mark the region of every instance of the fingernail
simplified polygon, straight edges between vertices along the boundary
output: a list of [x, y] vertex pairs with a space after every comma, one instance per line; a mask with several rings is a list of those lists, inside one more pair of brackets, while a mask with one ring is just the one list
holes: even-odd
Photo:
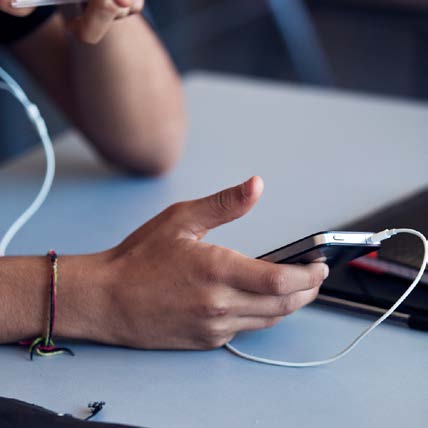
[[329, 268], [327, 264], [323, 264], [323, 271], [324, 281], [329, 275]]

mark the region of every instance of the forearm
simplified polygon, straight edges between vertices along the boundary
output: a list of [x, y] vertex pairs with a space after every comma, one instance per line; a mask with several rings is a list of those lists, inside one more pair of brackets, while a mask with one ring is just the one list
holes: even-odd
[[15, 55], [31, 72], [63, 110], [105, 157], [126, 169], [149, 174], [157, 174], [166, 170], [176, 161], [181, 151], [186, 125], [183, 97], [180, 80], [165, 51], [147, 23], [139, 16], [134, 16], [115, 22], [107, 35], [96, 45], [86, 45], [77, 41], [70, 35], [66, 35], [65, 24], [57, 14], [29, 37], [14, 44], [11, 49]]
[[[276, 264], [250, 258], [228, 249], [208, 244], [200, 241], [209, 230], [239, 218], [249, 211], [261, 196], [263, 184], [260, 178], [254, 177], [243, 184], [197, 200], [178, 203], [168, 208], [135, 231], [116, 247], [98, 254], [82, 256], [60, 256], [58, 262], [57, 308], [54, 332], [56, 336], [85, 339], [109, 344], [152, 349], [178, 348], [185, 349], [207, 349], [221, 346], [228, 342], [239, 332], [269, 327], [277, 323], [280, 319], [314, 300], [321, 284], [328, 274], [328, 267], [322, 263], [315, 263], [305, 266]], [[44, 334], [48, 309], [50, 260], [46, 257], [0, 257], [0, 344]]]
[[116, 23], [98, 45], [88, 45], [71, 40], [71, 61], [72, 81], [75, 94], [77, 119], [88, 136], [104, 155], [132, 169], [149, 171], [156, 164], [160, 170], [168, 169], [177, 158], [181, 150], [185, 125], [183, 101], [180, 82], [172, 64], [150, 27], [140, 16], [133, 16]]
[[[14, 342], [27, 338], [43, 335], [46, 331], [49, 294], [49, 283], [51, 264], [49, 259], [45, 256], [28, 256], [24, 257], [0, 257], [0, 343], [7, 343]], [[82, 256], [64, 256], [59, 258], [58, 273], [57, 306], [54, 332], [56, 336], [94, 340], [99, 339], [101, 328], [101, 322], [107, 294], [103, 291], [109, 285], [105, 270], [97, 268], [103, 264], [106, 252], [94, 255]]]

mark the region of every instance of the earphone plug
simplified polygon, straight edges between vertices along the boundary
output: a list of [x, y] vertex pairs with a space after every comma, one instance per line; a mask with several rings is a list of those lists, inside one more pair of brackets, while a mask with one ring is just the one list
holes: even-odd
[[367, 243], [370, 244], [379, 243], [387, 239], [388, 239], [397, 234], [397, 230], [395, 229], [386, 229], [382, 231], [372, 235], [367, 239]]

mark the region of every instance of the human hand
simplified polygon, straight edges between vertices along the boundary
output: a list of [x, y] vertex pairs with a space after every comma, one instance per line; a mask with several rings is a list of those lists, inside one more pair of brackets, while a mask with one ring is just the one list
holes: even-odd
[[233, 338], [240, 331], [259, 329], [272, 326], [284, 316], [313, 301], [317, 295], [320, 286], [328, 273], [327, 265], [320, 263], [314, 263], [307, 266], [274, 264], [250, 258], [231, 250], [200, 241], [208, 230], [241, 217], [253, 207], [262, 193], [263, 183], [260, 178], [254, 177], [242, 185], [228, 189], [203, 199], [178, 203], [171, 206], [137, 230], [118, 246], [107, 252], [103, 260], [109, 260], [102, 269], [107, 269], [105, 276], [109, 284], [97, 310], [104, 315], [92, 339], [108, 343], [141, 348], [159, 348], [208, 349], [222, 346]]
[[105, 36], [113, 24], [115, 20], [121, 19], [133, 14], [140, 13], [144, 6], [144, 0], [89, 0], [86, 6], [83, 8], [79, 5], [66, 6], [63, 10], [65, 11], [64, 16], [66, 17], [68, 29], [77, 36], [79, 40], [91, 44], [96, 44]]
[[[89, 0], [84, 7], [80, 4], [67, 5], [63, 6], [64, 15], [67, 21], [67, 28], [78, 37], [81, 41], [92, 44], [98, 43], [106, 34], [116, 20], [124, 18], [130, 15], [140, 13], [144, 6], [144, 0]], [[18, 17], [26, 17], [34, 11], [35, 7], [23, 8], [15, 8], [11, 6], [11, 0], [0, 0], [0, 11]]]
[[23, 17], [27, 16], [33, 12], [35, 8], [34, 7], [24, 8], [13, 8], [11, 4], [12, 0], [0, 0], [0, 12], [2, 12], [18, 17]]

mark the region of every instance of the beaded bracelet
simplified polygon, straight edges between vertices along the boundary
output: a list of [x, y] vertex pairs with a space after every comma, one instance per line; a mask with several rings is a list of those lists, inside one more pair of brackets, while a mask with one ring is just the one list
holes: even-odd
[[32, 361], [34, 353], [38, 354], [40, 356], [48, 356], [57, 355], [65, 353], [74, 356], [74, 354], [71, 349], [64, 347], [60, 347], [56, 346], [52, 338], [56, 312], [56, 301], [58, 278], [58, 256], [54, 250], [50, 250], [47, 255], [49, 257], [51, 264], [50, 284], [49, 301], [49, 309], [47, 321], [47, 331], [45, 336], [41, 336], [29, 342], [21, 342], [21, 344], [29, 345], [30, 358]]

